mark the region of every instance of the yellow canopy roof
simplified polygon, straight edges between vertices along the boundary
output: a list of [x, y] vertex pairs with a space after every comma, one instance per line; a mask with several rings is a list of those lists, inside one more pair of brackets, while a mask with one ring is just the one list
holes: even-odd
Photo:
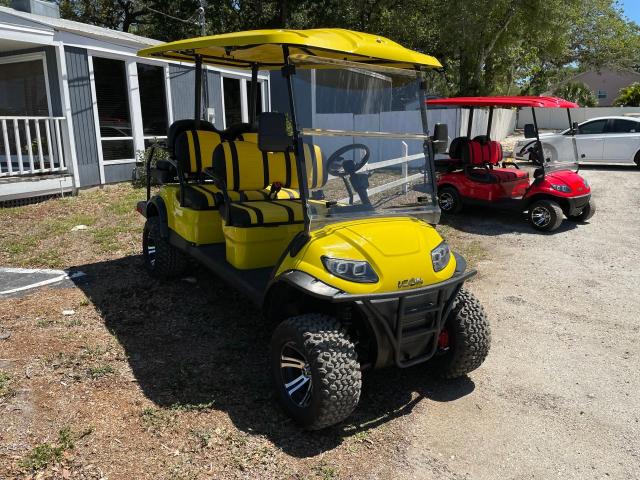
[[242, 68], [250, 68], [252, 64], [259, 64], [260, 69], [279, 69], [284, 63], [282, 45], [288, 45], [290, 55], [298, 54], [345, 60], [365, 64], [373, 64], [403, 68], [428, 67], [441, 67], [440, 62], [433, 57], [406, 48], [384, 37], [342, 29], [324, 29], [292, 30], [280, 29], [278, 30], [254, 30], [181, 40], [162, 44], [139, 51], [138, 55], [143, 57], [160, 58], [194, 62], [196, 55], [201, 55], [204, 64]]

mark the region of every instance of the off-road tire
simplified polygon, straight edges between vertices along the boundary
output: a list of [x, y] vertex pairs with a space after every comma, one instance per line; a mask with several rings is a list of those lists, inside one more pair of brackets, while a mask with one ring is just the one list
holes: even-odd
[[[458, 213], [462, 210], [463, 206], [462, 200], [460, 196], [458, 191], [453, 187], [449, 186], [445, 186], [438, 190], [438, 200], [441, 211], [446, 214], [454, 214]], [[447, 208], [443, 198], [449, 199], [452, 202], [451, 207]], [[445, 207], [442, 205], [445, 204]]]
[[[322, 314], [305, 314], [284, 320], [274, 331], [271, 342], [271, 350], [272, 376], [278, 400], [289, 416], [305, 429], [316, 430], [331, 426], [347, 418], [357, 406], [360, 397], [362, 384], [360, 365], [358, 361], [355, 346], [337, 320], [330, 316]], [[305, 357], [309, 367], [311, 379], [311, 392], [307, 406], [298, 406], [286, 391], [281, 365], [281, 355], [286, 344], [294, 345]]]
[[[168, 239], [161, 237], [161, 218], [154, 216], [147, 219], [143, 232], [143, 254], [145, 266], [151, 275], [160, 279], [168, 279], [177, 277], [185, 273], [189, 264], [189, 259], [185, 254], [169, 243]], [[154, 261], [153, 262], [149, 250], [151, 240], [155, 247]]]
[[454, 300], [452, 308], [445, 322], [444, 328], [449, 332], [449, 346], [447, 350], [438, 354], [431, 362], [435, 374], [441, 378], [450, 379], [463, 376], [478, 368], [484, 361], [490, 349], [491, 339], [490, 327], [483, 307], [473, 294], [462, 288]]
[[[563, 220], [563, 212], [561, 207], [555, 202], [551, 200], [544, 199], [535, 202], [529, 206], [528, 218], [534, 228], [540, 231], [549, 232], [556, 230], [561, 224]], [[534, 215], [543, 210], [548, 213], [549, 217], [548, 221], [543, 224], [539, 224], [534, 220]]]
[[571, 220], [581, 222], [585, 222], [592, 218], [596, 211], [596, 205], [593, 199], [590, 199], [589, 203], [583, 208], [582, 212], [578, 215], [567, 217]]

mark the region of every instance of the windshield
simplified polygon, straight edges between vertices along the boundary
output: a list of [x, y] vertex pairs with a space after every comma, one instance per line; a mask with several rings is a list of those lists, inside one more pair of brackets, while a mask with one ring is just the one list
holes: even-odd
[[433, 193], [433, 177], [423, 146], [427, 137], [423, 132], [419, 99], [418, 72], [381, 67], [365, 67], [344, 62], [308, 57], [297, 57], [293, 61], [313, 64], [311, 69], [298, 70], [294, 78], [294, 92], [298, 125], [304, 135], [306, 168], [309, 174], [309, 198], [311, 229], [329, 223], [373, 216], [414, 216], [431, 223], [438, 223], [439, 211]]

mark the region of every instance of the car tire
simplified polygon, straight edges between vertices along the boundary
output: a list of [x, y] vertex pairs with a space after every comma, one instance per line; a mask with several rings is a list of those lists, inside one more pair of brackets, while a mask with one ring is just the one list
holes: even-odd
[[459, 213], [462, 209], [463, 205], [462, 200], [456, 188], [449, 186], [445, 186], [438, 190], [438, 201], [440, 208], [443, 213], [447, 213], [454, 214]]
[[180, 276], [186, 272], [189, 265], [189, 259], [185, 254], [169, 243], [168, 239], [162, 237], [161, 232], [161, 221], [160, 217], [154, 216], [147, 219], [143, 231], [143, 254], [145, 266], [149, 273], [153, 276], [160, 279], [168, 279]]
[[596, 211], [596, 205], [594, 200], [590, 199], [589, 203], [583, 208], [582, 212], [578, 215], [567, 217], [571, 220], [581, 222], [585, 222], [589, 220], [589, 219], [593, 217]]
[[322, 314], [306, 314], [287, 319], [278, 325], [273, 334], [271, 344], [272, 377], [278, 400], [287, 414], [302, 427], [309, 430], [317, 430], [336, 424], [348, 417], [356, 407], [360, 398], [362, 384], [360, 364], [357, 358], [355, 346], [337, 320], [330, 316]]
[[638, 151], [635, 156], [634, 159], [634, 161], [637, 167], [640, 168], [640, 151]]
[[554, 201], [545, 199], [537, 201], [530, 205], [528, 214], [529, 220], [534, 228], [540, 231], [550, 232], [556, 230], [561, 225], [563, 218], [563, 212], [561, 207]]
[[477, 298], [463, 287], [454, 300], [452, 308], [444, 324], [444, 328], [439, 338], [439, 349], [436, 357], [430, 362], [435, 374], [441, 378], [450, 379], [466, 375], [479, 367], [484, 361], [489, 353], [491, 342], [491, 331], [485, 311]]

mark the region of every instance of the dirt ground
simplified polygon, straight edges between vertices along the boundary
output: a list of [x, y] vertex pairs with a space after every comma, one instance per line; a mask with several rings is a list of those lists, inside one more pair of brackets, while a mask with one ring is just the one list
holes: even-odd
[[[493, 329], [493, 347], [485, 364], [468, 378], [451, 382], [435, 381], [423, 366], [401, 371], [392, 369], [366, 374], [360, 406], [347, 422], [322, 432], [302, 433], [280, 412], [271, 395], [266, 363], [269, 332], [255, 309], [225, 285], [196, 271], [188, 281], [159, 283], [145, 275], [137, 251], [141, 221], [132, 210], [132, 201], [143, 193], [122, 186], [0, 213], [0, 266], [75, 268], [86, 273], [75, 288], [52, 288], [0, 301], [0, 478], [165, 478], [169, 479], [246, 478], [496, 479], [640, 478], [640, 355], [639, 244], [640, 170], [603, 168], [582, 170], [594, 189], [599, 211], [589, 224], [564, 223], [558, 232], [548, 235], [536, 234], [518, 215], [473, 211], [445, 220], [440, 229], [455, 249], [463, 251], [480, 273], [469, 286], [486, 307]], [[78, 222], [88, 225], [87, 230], [70, 231]], [[22, 238], [30, 240], [31, 248], [21, 248]]]

